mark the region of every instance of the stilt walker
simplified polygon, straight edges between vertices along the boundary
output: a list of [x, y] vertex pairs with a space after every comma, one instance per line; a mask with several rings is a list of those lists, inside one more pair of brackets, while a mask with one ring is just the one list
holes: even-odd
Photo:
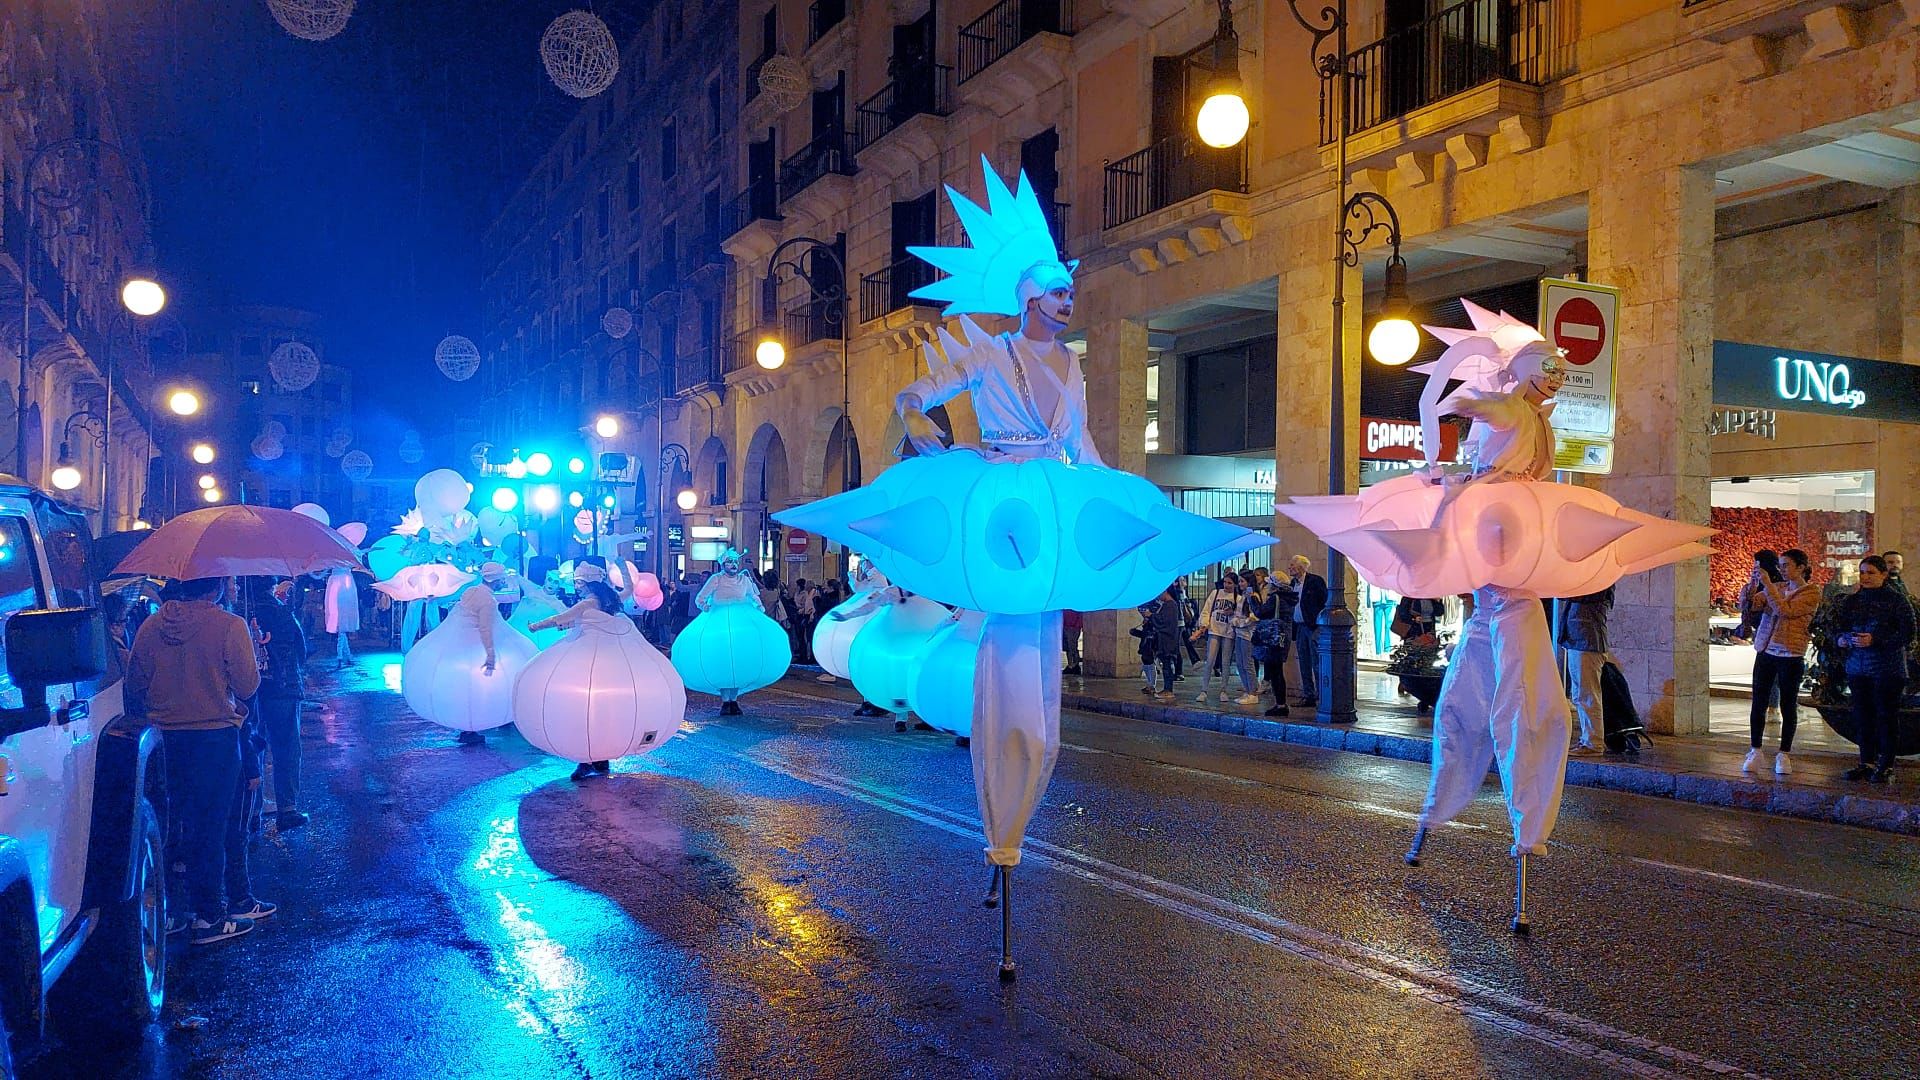
[[[1058, 340], [1073, 313], [1073, 263], [1061, 262], [1039, 202], [1024, 175], [1015, 193], [987, 166], [987, 208], [947, 188], [971, 247], [909, 249], [949, 275], [913, 294], [946, 303], [965, 340], [941, 328], [938, 348], [924, 347], [929, 373], [900, 392], [895, 404], [917, 455], [888, 469], [870, 485], [775, 514], [776, 519], [863, 551], [904, 591], [984, 614], [975, 669], [971, 757], [995, 887], [988, 904], [1001, 907], [1003, 942], [1000, 978], [1013, 979], [1011, 870], [1018, 864], [1026, 826], [1054, 768], [1059, 748], [1061, 611], [1133, 607], [1159, 593], [1177, 574], [1272, 543], [1270, 537], [1177, 510], [1146, 480], [1106, 468], [1086, 432], [1087, 402], [1080, 357]], [[947, 448], [927, 409], [968, 393], [980, 428], [981, 446]], [[1017, 330], [991, 335], [966, 316], [988, 313], [1018, 319]]]
[[1699, 542], [1714, 530], [1660, 519], [1626, 508], [1596, 490], [1546, 482], [1553, 469], [1552, 400], [1566, 381], [1561, 356], [1533, 327], [1468, 303], [1475, 329], [1426, 328], [1450, 346], [1430, 367], [1421, 405], [1424, 445], [1438, 448], [1441, 416], [1462, 416], [1472, 420], [1462, 467], [1432, 462], [1428, 471], [1373, 486], [1359, 496], [1299, 498], [1278, 508], [1345, 554], [1367, 580], [1384, 589], [1423, 599], [1472, 591], [1475, 606], [1455, 647], [1434, 713], [1431, 784], [1405, 862], [1418, 866], [1431, 830], [1453, 819], [1475, 797], [1490, 766], [1497, 766], [1509, 813], [1515, 874], [1514, 932], [1530, 930], [1526, 899], [1530, 857], [1544, 854], [1560, 805], [1570, 734], [1570, 710], [1558, 673], [1542, 598], [1576, 596], [1608, 587], [1622, 576], [1707, 553]]

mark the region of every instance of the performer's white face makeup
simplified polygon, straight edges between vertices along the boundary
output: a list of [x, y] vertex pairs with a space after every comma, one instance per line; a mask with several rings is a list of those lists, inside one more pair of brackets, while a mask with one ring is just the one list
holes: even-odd
[[1517, 358], [1516, 366], [1522, 370], [1520, 390], [1531, 400], [1544, 401], [1555, 397], [1565, 385], [1566, 379], [1564, 364], [1556, 351], [1547, 351], [1544, 346], [1536, 347], [1531, 346]]

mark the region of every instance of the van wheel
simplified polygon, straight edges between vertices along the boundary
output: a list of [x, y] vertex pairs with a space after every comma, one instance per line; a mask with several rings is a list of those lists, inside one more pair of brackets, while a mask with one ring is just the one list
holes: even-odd
[[158, 818], [150, 802], [142, 798], [135, 844], [134, 882], [131, 897], [102, 910], [101, 923], [56, 989], [56, 1012], [81, 1020], [90, 1036], [122, 1044], [140, 1040], [148, 1026], [158, 1019], [164, 1001], [166, 961], [166, 904], [163, 838]]

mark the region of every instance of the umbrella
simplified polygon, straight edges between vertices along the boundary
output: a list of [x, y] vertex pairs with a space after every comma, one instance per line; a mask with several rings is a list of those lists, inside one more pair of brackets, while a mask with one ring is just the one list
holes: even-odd
[[316, 571], [359, 565], [358, 552], [335, 531], [306, 516], [286, 510], [244, 505], [206, 508], [179, 516], [154, 531], [116, 566], [115, 575], [135, 574], [176, 579], [258, 575], [292, 577]]

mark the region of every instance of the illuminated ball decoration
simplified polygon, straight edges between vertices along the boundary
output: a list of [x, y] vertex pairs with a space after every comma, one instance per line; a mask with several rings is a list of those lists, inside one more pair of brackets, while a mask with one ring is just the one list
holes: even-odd
[[320, 359], [310, 347], [297, 341], [288, 341], [275, 348], [269, 358], [268, 367], [277, 388], [284, 393], [296, 393], [312, 385], [320, 373]]
[[281, 439], [267, 432], [253, 439], [250, 445], [252, 456], [261, 461], [275, 461], [284, 455], [285, 447]]
[[673, 665], [643, 638], [632, 621], [619, 615], [588, 623], [529, 662], [514, 689], [514, 723], [529, 743], [551, 754], [575, 762], [605, 760], [650, 752], [662, 745], [675, 733], [686, 714], [686, 690]]
[[672, 662], [689, 689], [712, 694], [730, 693], [741, 694], [769, 685], [784, 676], [792, 661], [791, 645], [785, 631], [753, 603], [723, 603], [697, 616], [673, 641]]
[[775, 54], [762, 64], [758, 78], [758, 90], [776, 113], [786, 113], [810, 98], [812, 87], [807, 71], [799, 62], [783, 54]]
[[442, 374], [452, 381], [461, 382], [471, 378], [477, 371], [481, 361], [480, 351], [472, 340], [462, 335], [449, 335], [441, 340], [435, 350], [435, 362]]
[[263, 427], [263, 431], [267, 436], [278, 439], [283, 438], [289, 433], [284, 424], [276, 420], [271, 420]]
[[326, 41], [338, 35], [346, 26], [355, 6], [355, 0], [267, 0], [267, 6], [274, 19], [291, 36], [309, 41]]
[[614, 307], [604, 313], [601, 322], [602, 329], [613, 339], [623, 339], [632, 331], [634, 322], [631, 312], [621, 307]]
[[430, 519], [434, 516], [450, 516], [466, 509], [472, 499], [472, 490], [460, 474], [450, 469], [436, 469], [425, 474], [416, 481], [414, 493], [415, 503]]
[[370, 456], [363, 451], [354, 450], [345, 454], [341, 459], [341, 471], [351, 480], [358, 482], [367, 480], [372, 475], [374, 463]]
[[545, 30], [540, 43], [540, 54], [547, 73], [557, 87], [572, 97], [590, 98], [608, 89], [617, 78], [620, 62], [618, 45], [604, 22], [593, 13], [575, 9], [560, 16]]
[[487, 464], [493, 444], [485, 441], [473, 443], [469, 450], [469, 462], [477, 472], [483, 472]]
[[353, 440], [353, 433], [349, 430], [342, 428], [334, 431], [330, 436], [324, 448], [326, 455], [333, 458], [341, 458], [347, 451]]
[[409, 429], [404, 434], [397, 452], [401, 461], [407, 464], [417, 464], [424, 456], [424, 446], [420, 435], [417, 431]]

